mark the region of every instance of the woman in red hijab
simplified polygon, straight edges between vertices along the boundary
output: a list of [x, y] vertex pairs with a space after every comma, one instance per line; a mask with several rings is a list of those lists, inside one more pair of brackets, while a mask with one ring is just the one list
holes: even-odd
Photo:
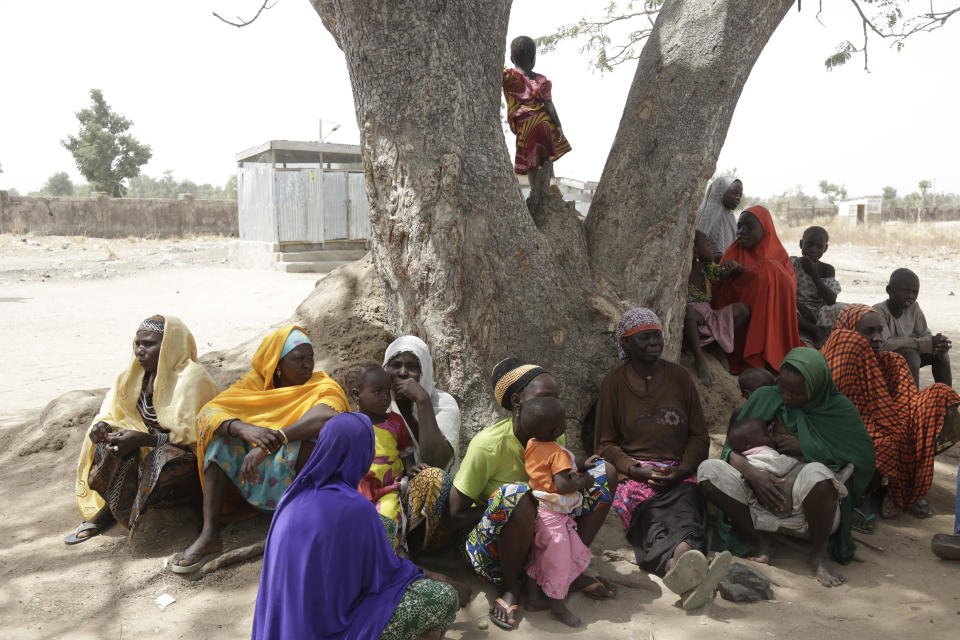
[[763, 206], [752, 206], [742, 212], [738, 220], [736, 241], [727, 248], [721, 262], [734, 261], [744, 267], [742, 272], [719, 283], [715, 291], [712, 302], [717, 309], [736, 302], [746, 303], [752, 310], [747, 332], [736, 335], [733, 353], [728, 355], [731, 373], [736, 374], [748, 368], [757, 367], [778, 371], [780, 363], [791, 349], [801, 346], [796, 315], [796, 277], [787, 253], [779, 240], [769, 211]]

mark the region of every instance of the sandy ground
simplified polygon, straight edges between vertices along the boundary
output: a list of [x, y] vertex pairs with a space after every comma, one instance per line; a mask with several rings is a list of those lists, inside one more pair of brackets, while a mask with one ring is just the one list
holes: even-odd
[[[8, 363], [0, 390], [0, 503], [5, 505], [0, 539], [0, 638], [248, 638], [260, 566], [259, 559], [228, 566], [191, 582], [163, 570], [163, 560], [186, 545], [197, 532], [198, 518], [188, 510], [153, 510], [144, 516], [143, 528], [131, 547], [118, 527], [77, 547], [65, 547], [60, 540], [78, 521], [72, 496], [72, 481], [83, 425], [60, 434], [61, 446], [21, 456], [19, 444], [31, 438], [21, 424], [64, 390], [106, 387], [127, 361], [123, 346], [143, 316], [159, 311], [181, 316], [193, 330], [201, 353], [231, 346], [262, 333], [288, 316], [313, 287], [316, 276], [233, 270], [226, 266], [223, 240], [206, 238], [174, 242], [17, 237], [0, 236], [0, 345]], [[687, 614], [675, 606], [676, 597], [637, 569], [613, 514], [593, 546], [594, 569], [622, 584], [617, 601], [594, 602], [577, 593], [568, 606], [589, 625], [579, 630], [568, 629], [541, 612], [526, 616], [514, 638], [533, 638], [548, 634], [595, 638], [680, 639], [719, 634], [734, 638], [788, 638], [837, 636], [868, 639], [902, 637], [956, 638], [960, 623], [960, 563], [941, 562], [928, 551], [930, 535], [951, 530], [958, 448], [939, 457], [930, 502], [939, 515], [925, 521], [903, 516], [881, 523], [875, 536], [864, 536], [855, 562], [843, 569], [849, 583], [832, 591], [818, 586], [795, 543], [781, 546], [775, 567], [757, 567], [774, 581], [775, 601], [738, 605], [719, 599], [699, 611]], [[881, 300], [888, 271], [898, 266], [912, 266], [922, 276], [921, 303], [934, 329], [960, 337], [960, 285], [960, 259], [946, 250], [928, 250], [915, 254], [834, 243], [825, 259], [833, 263], [845, 288], [840, 300], [871, 303]], [[473, 580], [475, 595], [447, 636], [456, 639], [507, 636], [497, 628], [480, 629], [492, 592]], [[226, 527], [226, 548], [241, 548], [260, 540], [268, 523], [264, 517]], [[440, 557], [431, 563], [469, 579], [456, 557]], [[163, 611], [153, 601], [165, 592], [177, 600]], [[786, 246], [795, 246], [797, 234], [788, 229], [782, 233]]]

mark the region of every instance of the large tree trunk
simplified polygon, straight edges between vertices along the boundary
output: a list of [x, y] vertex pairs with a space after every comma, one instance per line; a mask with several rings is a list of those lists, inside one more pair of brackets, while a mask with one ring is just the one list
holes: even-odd
[[741, 91], [759, 54], [791, 6], [794, 0], [668, 0], [662, 7], [652, 33], [642, 51], [617, 133], [591, 206], [586, 228], [592, 266], [625, 298], [656, 309], [665, 325], [666, 357], [673, 359], [679, 353], [695, 216], [707, 181], [712, 174]]
[[462, 2], [399, 0], [387, 4], [373, 0], [311, 0], [316, 9], [335, 30], [350, 72], [366, 170], [375, 266], [384, 285], [388, 320], [395, 333], [412, 332], [424, 338], [434, 350], [438, 378], [461, 400], [466, 436], [489, 423], [495, 410], [488, 377], [495, 362], [510, 355], [543, 365], [560, 380], [570, 417], [583, 418], [593, 402], [602, 377], [617, 361], [612, 331], [621, 311], [638, 301], [664, 312], [671, 355], [678, 352], [682, 294], [687, 273], [694, 205], [715, 163], [730, 116], [750, 67], [790, 3], [774, 1], [779, 14], [750, 2], [667, 1], [642, 57], [621, 126], [588, 224], [591, 259], [584, 230], [575, 211], [555, 198], [548, 202], [545, 218], [535, 225], [522, 200], [499, 123], [500, 87], [510, 2], [505, 0]]

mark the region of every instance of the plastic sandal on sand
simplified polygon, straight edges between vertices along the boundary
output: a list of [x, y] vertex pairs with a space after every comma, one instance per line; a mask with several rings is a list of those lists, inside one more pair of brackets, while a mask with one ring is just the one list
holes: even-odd
[[[488, 614], [491, 622], [502, 629], [509, 630], [515, 630], [519, 623], [511, 625], [507, 622], [501, 620], [494, 615], [492, 611]], [[517, 604], [509, 605], [501, 598], [497, 598], [494, 605], [508, 612], [508, 617], [516, 612], [519, 607]]]
[[719, 584], [726, 575], [732, 562], [732, 554], [728, 551], [723, 551], [717, 554], [709, 566], [704, 580], [688, 595], [682, 600], [681, 607], [684, 611], [690, 611], [699, 608], [712, 599]]
[[960, 560], [960, 535], [936, 534], [931, 541], [931, 549], [934, 554], [939, 557], [946, 560]]
[[703, 582], [708, 568], [708, 561], [700, 550], [688, 550], [681, 555], [672, 569], [663, 578], [664, 585], [674, 593], [681, 596]]
[[[64, 539], [64, 543], [67, 545], [73, 545], [78, 544], [96, 536], [101, 533], [99, 526], [91, 521], [87, 521], [79, 525], [76, 531], [68, 535]], [[78, 535], [91, 530], [93, 532], [83, 537]]]

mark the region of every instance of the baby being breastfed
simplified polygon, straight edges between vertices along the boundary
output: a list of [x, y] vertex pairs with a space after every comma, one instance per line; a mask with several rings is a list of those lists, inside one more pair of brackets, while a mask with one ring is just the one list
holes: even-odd
[[728, 441], [732, 449], [744, 456], [751, 465], [784, 480], [777, 488], [783, 494], [785, 501], [783, 508], [772, 512], [779, 517], [788, 517], [793, 512], [793, 487], [802, 467], [800, 461], [793, 457], [780, 453], [774, 448], [775, 440], [772, 431], [772, 425], [758, 418], [747, 418], [733, 423], [728, 432]]

